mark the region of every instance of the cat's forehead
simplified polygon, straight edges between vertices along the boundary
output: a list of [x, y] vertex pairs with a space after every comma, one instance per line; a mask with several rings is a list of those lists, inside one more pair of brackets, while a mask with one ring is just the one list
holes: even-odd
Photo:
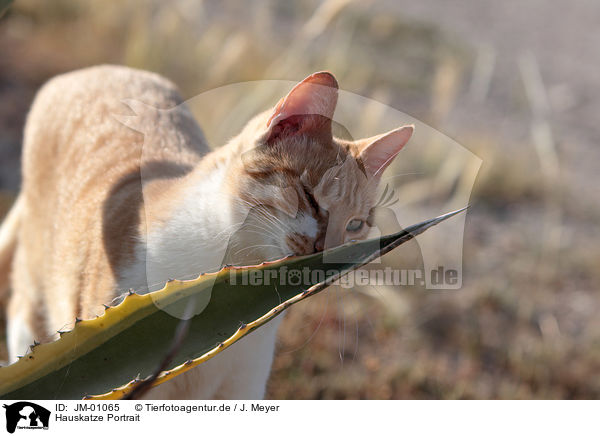
[[317, 184], [325, 172], [332, 167], [342, 164], [346, 158], [347, 151], [333, 143], [326, 144], [309, 137], [300, 135], [293, 138], [287, 138], [268, 145], [262, 144], [242, 156], [246, 171], [255, 176], [264, 178], [268, 175], [271, 176], [275, 173], [295, 178], [304, 175], [311, 186]]
[[304, 186], [310, 189], [324, 208], [331, 208], [341, 204], [350, 209], [364, 208], [373, 193], [363, 165], [360, 160], [356, 158], [357, 152], [353, 143], [332, 138], [331, 142], [325, 144], [307, 136], [299, 136], [256, 147], [248, 155], [243, 157], [245, 170], [255, 183], [264, 185], [262, 189], [253, 188], [254, 193], [265, 191], [268, 186], [282, 188]]
[[343, 162], [337, 163], [329, 168], [321, 175], [319, 180], [314, 189], [315, 195], [322, 204], [326, 207], [331, 208], [336, 206], [349, 209], [360, 209], [364, 206], [370, 204], [370, 199], [373, 195], [375, 186], [370, 182], [358, 161], [348, 154]]

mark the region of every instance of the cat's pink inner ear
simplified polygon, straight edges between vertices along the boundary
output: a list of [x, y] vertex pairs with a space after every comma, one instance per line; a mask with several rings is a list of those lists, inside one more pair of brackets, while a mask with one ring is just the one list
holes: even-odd
[[312, 129], [327, 130], [331, 131], [331, 123], [337, 102], [338, 90], [338, 85], [334, 76], [328, 72], [318, 72], [309, 76], [295, 86], [284, 98], [279, 101], [267, 123], [267, 127], [276, 135], [283, 131], [290, 133], [308, 132]]
[[383, 172], [396, 156], [412, 136], [414, 129], [414, 125], [407, 125], [376, 137], [373, 141], [368, 143], [360, 153], [360, 158], [364, 165], [367, 172], [370, 177], [380, 177]]

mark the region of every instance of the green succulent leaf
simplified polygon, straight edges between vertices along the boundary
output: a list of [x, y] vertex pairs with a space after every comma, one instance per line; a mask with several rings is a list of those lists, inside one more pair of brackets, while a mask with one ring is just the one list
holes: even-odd
[[[213, 357], [247, 334], [275, 317], [291, 305], [321, 291], [345, 274], [372, 261], [433, 226], [463, 211], [462, 209], [414, 225], [392, 235], [348, 244], [319, 253], [301, 257], [292, 257], [251, 267], [227, 267], [216, 273], [204, 274], [193, 280], [186, 281], [170, 280], [162, 290], [143, 295], [131, 293], [118, 305], [107, 308], [104, 314], [94, 319], [78, 321], [72, 330], [62, 333], [59, 340], [33, 346], [31, 351], [14, 364], [0, 369], [0, 399], [79, 399], [83, 398], [120, 399], [153, 374], [171, 347], [175, 333], [180, 325], [180, 317], [172, 315], [180, 308], [195, 307], [197, 314], [189, 319], [186, 333], [170, 361], [169, 367], [152, 380], [152, 385], [160, 384]], [[311, 283], [292, 284], [274, 280], [257, 285], [243, 285], [243, 276], [256, 271], [264, 278], [266, 270], [273, 272], [272, 277], [279, 277], [283, 267], [288, 271], [335, 271], [324, 279]], [[328, 263], [335, 258], [335, 264]]]

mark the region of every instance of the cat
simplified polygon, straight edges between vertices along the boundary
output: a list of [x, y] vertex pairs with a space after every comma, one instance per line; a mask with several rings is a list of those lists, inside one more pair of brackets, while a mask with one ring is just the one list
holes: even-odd
[[[173, 83], [156, 74], [119, 66], [104, 65], [71, 72], [53, 78], [39, 90], [26, 120], [22, 161], [23, 187], [0, 232], [0, 286], [7, 288], [10, 270], [10, 297], [7, 310], [7, 340], [11, 362], [27, 352], [29, 344], [57, 339], [56, 330], [71, 327], [76, 317], [84, 319], [101, 315], [108, 304], [130, 287], [146, 293], [161, 282], [219, 268], [222, 263], [253, 264], [262, 260], [312, 253], [367, 236], [369, 216], [382, 173], [412, 136], [412, 124], [374, 137], [354, 141], [338, 139], [332, 135], [332, 121], [338, 98], [338, 83], [330, 72], [316, 72], [297, 84], [275, 107], [257, 115], [224, 146], [211, 150], [201, 130]], [[280, 316], [212, 359], [178, 377], [154, 388], [145, 397], [151, 399], [263, 399], [274, 353]], [[127, 99], [158, 109], [140, 120], [144, 135], [119, 121], [133, 115]]]

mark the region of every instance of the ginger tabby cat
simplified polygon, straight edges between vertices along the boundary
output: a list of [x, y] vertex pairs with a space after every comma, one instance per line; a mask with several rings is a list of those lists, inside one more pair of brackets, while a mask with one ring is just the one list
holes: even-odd
[[[367, 219], [374, 204], [380, 175], [410, 138], [414, 128], [408, 125], [375, 137], [351, 142], [332, 137], [332, 120], [337, 101], [338, 84], [331, 73], [316, 72], [299, 83], [274, 108], [255, 117], [228, 144], [211, 151], [200, 129], [172, 82], [152, 73], [116, 66], [99, 66], [57, 76], [40, 89], [29, 114], [25, 129], [22, 165], [23, 183], [21, 193], [0, 230], [0, 290], [9, 301], [7, 311], [10, 362], [27, 352], [29, 344], [57, 339], [56, 331], [73, 325], [75, 318], [91, 318], [103, 313], [104, 307], [129, 288], [148, 293], [170, 278], [183, 278], [218, 269], [223, 265], [226, 246], [234, 247], [226, 263], [250, 264], [291, 254], [307, 254], [367, 236]], [[180, 399], [262, 399], [273, 358], [280, 316], [211, 360], [149, 391], [147, 398]], [[142, 121], [144, 134], [125, 126], [115, 115], [130, 116], [125, 99], [136, 100], [159, 109]], [[244, 224], [251, 210], [255, 212], [253, 225]]]

